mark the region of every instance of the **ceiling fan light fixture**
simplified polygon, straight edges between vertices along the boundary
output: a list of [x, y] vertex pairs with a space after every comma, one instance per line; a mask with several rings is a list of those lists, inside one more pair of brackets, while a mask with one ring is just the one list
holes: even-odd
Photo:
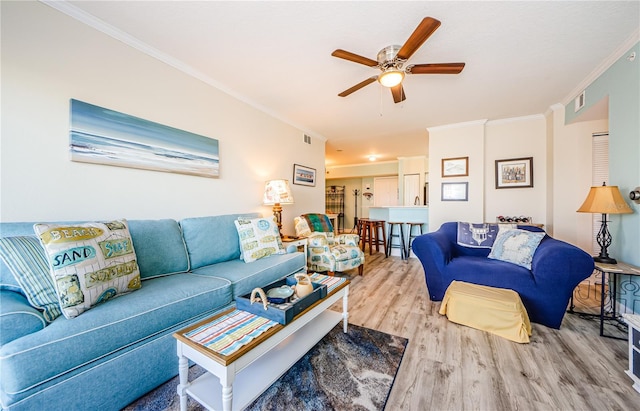
[[404, 71], [393, 68], [391, 68], [384, 71], [378, 78], [379, 83], [384, 86], [390, 88], [395, 87], [403, 81], [405, 75]]

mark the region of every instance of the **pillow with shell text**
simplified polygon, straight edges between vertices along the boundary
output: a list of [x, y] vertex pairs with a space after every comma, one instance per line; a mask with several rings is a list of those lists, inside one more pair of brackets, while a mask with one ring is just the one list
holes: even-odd
[[267, 257], [273, 254], [282, 254], [286, 253], [282, 243], [278, 227], [273, 217], [268, 218], [260, 218], [248, 219], [240, 218], [235, 221], [235, 223], [239, 238], [241, 254], [241, 258], [247, 263], [255, 261], [261, 258]]

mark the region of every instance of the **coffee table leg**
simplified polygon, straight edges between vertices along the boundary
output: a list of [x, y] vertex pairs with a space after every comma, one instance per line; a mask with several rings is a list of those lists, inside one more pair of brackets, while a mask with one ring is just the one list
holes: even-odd
[[180, 400], [180, 411], [187, 411], [187, 396], [185, 391], [188, 386], [188, 360], [185, 356], [181, 355], [180, 350], [179, 351], [179, 384], [177, 388]]
[[232, 411], [233, 389], [233, 385], [235, 374], [232, 369], [226, 368], [225, 375], [220, 378], [220, 383], [222, 387], [222, 406], [224, 411]]
[[345, 289], [345, 292], [343, 298], [343, 311], [342, 315], [343, 319], [343, 332], [347, 334], [348, 320], [348, 295], [349, 289], [348, 285]]

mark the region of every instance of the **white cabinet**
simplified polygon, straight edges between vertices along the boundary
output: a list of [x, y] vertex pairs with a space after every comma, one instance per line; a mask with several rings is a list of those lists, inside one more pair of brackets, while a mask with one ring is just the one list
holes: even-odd
[[623, 314], [624, 321], [628, 324], [629, 334], [629, 367], [626, 373], [630, 376], [633, 381], [633, 388], [640, 393], [640, 315], [627, 314]]

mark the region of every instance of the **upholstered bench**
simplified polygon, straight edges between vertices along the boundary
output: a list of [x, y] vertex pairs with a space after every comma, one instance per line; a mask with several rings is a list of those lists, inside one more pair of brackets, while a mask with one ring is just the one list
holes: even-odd
[[453, 281], [447, 289], [444, 296], [439, 313], [447, 316], [450, 321], [492, 333], [519, 343], [528, 343], [532, 330], [527, 312], [517, 292], [509, 289], [497, 288], [457, 281]]

